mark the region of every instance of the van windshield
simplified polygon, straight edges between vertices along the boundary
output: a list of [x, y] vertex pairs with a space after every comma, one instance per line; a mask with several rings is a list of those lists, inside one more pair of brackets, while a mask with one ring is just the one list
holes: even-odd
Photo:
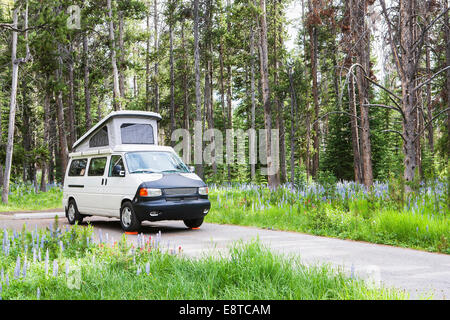
[[182, 161], [178, 156], [171, 152], [159, 151], [145, 151], [143, 152], [130, 152], [125, 154], [125, 156], [128, 167], [130, 173], [162, 173], [177, 172], [186, 173], [190, 172], [188, 168]]

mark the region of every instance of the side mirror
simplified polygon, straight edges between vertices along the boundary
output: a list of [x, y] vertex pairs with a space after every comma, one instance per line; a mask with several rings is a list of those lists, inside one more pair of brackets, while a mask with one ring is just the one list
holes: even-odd
[[195, 171], [195, 166], [189, 166], [189, 171], [192, 173], [196, 172]]

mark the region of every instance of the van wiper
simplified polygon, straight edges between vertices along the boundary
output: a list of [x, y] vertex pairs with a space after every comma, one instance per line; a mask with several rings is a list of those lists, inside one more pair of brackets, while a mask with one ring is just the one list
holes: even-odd
[[155, 173], [155, 171], [148, 169], [138, 169], [136, 170], [135, 170], [129, 173]]
[[171, 169], [169, 170], [163, 170], [160, 172], [169, 173], [182, 172], [179, 170], [175, 169]]

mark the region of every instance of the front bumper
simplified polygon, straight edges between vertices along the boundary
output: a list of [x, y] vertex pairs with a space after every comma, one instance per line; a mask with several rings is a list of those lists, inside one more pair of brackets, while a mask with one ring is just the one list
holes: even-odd
[[199, 198], [192, 200], [169, 201], [165, 199], [161, 199], [145, 201], [133, 201], [132, 203], [135, 214], [140, 221], [150, 221], [173, 220], [181, 220], [202, 218], [207, 214], [211, 206], [210, 201], [206, 198], [197, 197]]

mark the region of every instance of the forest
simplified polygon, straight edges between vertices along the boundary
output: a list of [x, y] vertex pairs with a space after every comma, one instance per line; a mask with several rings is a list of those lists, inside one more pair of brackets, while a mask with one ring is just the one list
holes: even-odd
[[[213, 163], [195, 164], [196, 172], [208, 182], [215, 184], [231, 182], [265, 184], [272, 188], [286, 184], [297, 185], [310, 181], [328, 182], [353, 181], [370, 189], [377, 181], [402, 180], [407, 192], [422, 182], [448, 178], [450, 146], [450, 42], [448, 0], [104, 0], [92, 1], [70, 0], [0, 0], [0, 182], [3, 202], [7, 203], [11, 185], [29, 182], [37, 192], [61, 183], [73, 143], [108, 113], [119, 110], [142, 110], [160, 113], [162, 117], [159, 128], [160, 142], [174, 146], [171, 135], [178, 127], [194, 132], [195, 123], [201, 123], [204, 129], [232, 130], [264, 129], [270, 136], [271, 128], [279, 131], [278, 145], [279, 171], [266, 175], [260, 173], [261, 163]], [[267, 163], [272, 161], [270, 139], [266, 139]]]

